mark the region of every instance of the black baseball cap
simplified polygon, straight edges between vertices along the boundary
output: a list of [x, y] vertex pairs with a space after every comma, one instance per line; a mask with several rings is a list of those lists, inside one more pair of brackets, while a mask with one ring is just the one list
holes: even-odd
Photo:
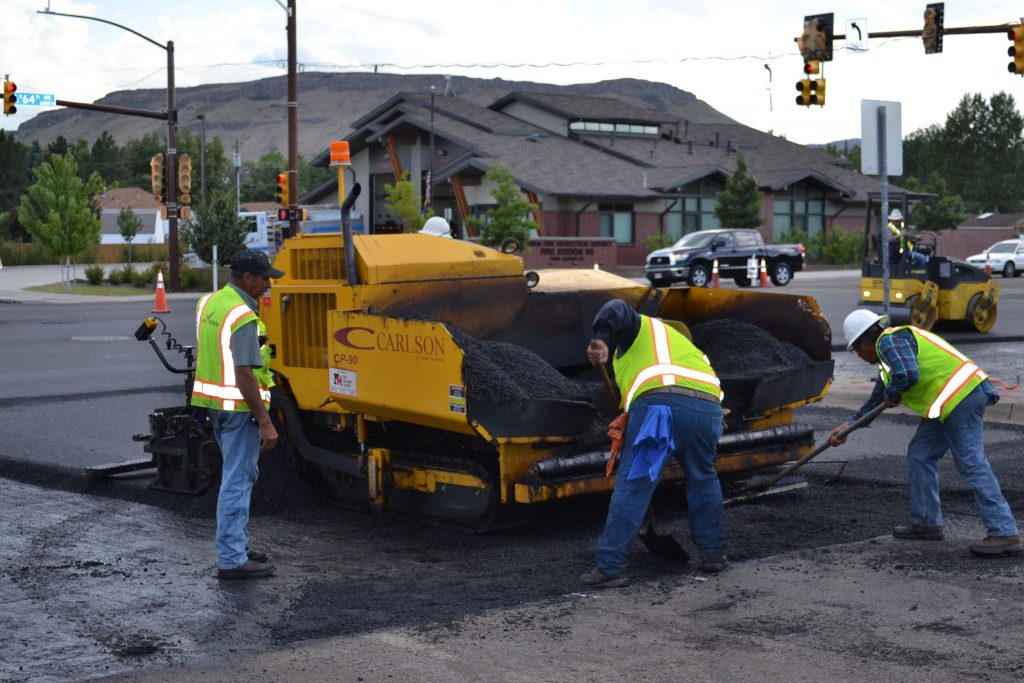
[[251, 273], [275, 279], [283, 277], [285, 275], [284, 271], [273, 268], [267, 255], [261, 252], [250, 250], [243, 250], [233, 254], [229, 262], [229, 266], [232, 272], [239, 275], [246, 273]]

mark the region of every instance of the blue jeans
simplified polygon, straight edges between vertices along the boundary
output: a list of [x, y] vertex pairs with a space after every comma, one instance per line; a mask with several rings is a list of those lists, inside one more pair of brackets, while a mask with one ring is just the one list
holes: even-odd
[[908, 452], [908, 475], [910, 491], [912, 523], [923, 526], [942, 526], [942, 520], [939, 489], [938, 462], [948, 450], [952, 452], [957, 471], [974, 489], [976, 503], [989, 536], [1010, 536], [1018, 534], [1016, 523], [984, 452], [983, 433], [983, 416], [989, 398], [979, 385], [960, 402], [944, 422], [934, 419], [923, 419], [909, 445]]
[[723, 499], [715, 465], [715, 452], [722, 430], [722, 410], [719, 404], [690, 397], [671, 394], [642, 394], [631, 406], [614, 488], [604, 529], [597, 543], [596, 566], [604, 575], [615, 576], [623, 574], [628, 551], [637, 534], [657, 484], [647, 476], [627, 481], [626, 475], [631, 469], [634, 457], [633, 446], [649, 405], [664, 405], [671, 409], [673, 434], [676, 450], [672, 453], [684, 469], [691, 535], [702, 557], [722, 556]]
[[251, 491], [258, 477], [258, 462], [260, 450], [259, 429], [250, 412], [223, 411], [210, 409], [209, 414], [215, 437], [222, 454], [223, 467], [217, 507], [216, 549], [219, 567], [223, 569], [237, 568], [246, 562], [249, 539], [247, 527], [249, 518]]

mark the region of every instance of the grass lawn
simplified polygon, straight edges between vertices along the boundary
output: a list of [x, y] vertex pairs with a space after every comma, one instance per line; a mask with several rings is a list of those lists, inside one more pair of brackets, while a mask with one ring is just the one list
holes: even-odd
[[101, 296], [136, 296], [152, 294], [156, 287], [147, 288], [137, 287], [130, 285], [93, 285], [86, 282], [76, 282], [71, 285], [70, 292], [66, 292], [63, 283], [57, 283], [28, 287], [27, 290], [47, 293]]

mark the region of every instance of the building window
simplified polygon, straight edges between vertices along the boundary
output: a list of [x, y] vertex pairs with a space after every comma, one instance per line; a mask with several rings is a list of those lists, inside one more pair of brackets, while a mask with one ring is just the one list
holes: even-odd
[[623, 133], [636, 135], [655, 136], [659, 134], [660, 130], [659, 126], [651, 125], [619, 123], [588, 121], [572, 121], [569, 125], [570, 130], [574, 132], [585, 133]]
[[822, 233], [824, 225], [825, 199], [825, 191], [802, 184], [797, 184], [774, 194], [773, 225], [773, 239], [777, 241], [790, 229], [799, 229], [811, 237]]
[[634, 240], [634, 216], [632, 204], [599, 204], [598, 208], [600, 216], [600, 236], [605, 237], [614, 237], [616, 242], [622, 244], [632, 244]]
[[666, 215], [665, 224], [666, 236], [674, 241], [689, 233], [701, 230], [721, 228], [719, 220], [714, 215], [717, 194], [725, 187], [721, 182], [709, 178], [705, 178], [689, 184], [679, 189], [680, 196]]

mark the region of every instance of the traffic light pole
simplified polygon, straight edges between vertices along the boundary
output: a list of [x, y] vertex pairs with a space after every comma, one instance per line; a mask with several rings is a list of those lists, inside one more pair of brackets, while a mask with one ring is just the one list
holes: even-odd
[[289, 237], [298, 234], [299, 230], [298, 201], [299, 197], [298, 176], [298, 116], [297, 71], [296, 18], [296, 0], [288, 0], [287, 15], [288, 83], [288, 148], [289, 225]]
[[178, 236], [176, 137], [177, 112], [175, 108], [174, 63], [174, 41], [169, 41], [164, 45], [130, 28], [108, 20], [89, 16], [54, 12], [47, 9], [37, 11], [37, 13], [96, 21], [116, 27], [131, 33], [165, 50], [167, 54], [167, 111], [162, 113], [134, 109], [56, 100], [56, 104], [60, 106], [166, 120], [167, 124], [167, 153], [164, 172], [167, 179], [168, 247], [169, 275], [168, 290], [179, 291], [179, 280], [178, 257], [179, 253]]

